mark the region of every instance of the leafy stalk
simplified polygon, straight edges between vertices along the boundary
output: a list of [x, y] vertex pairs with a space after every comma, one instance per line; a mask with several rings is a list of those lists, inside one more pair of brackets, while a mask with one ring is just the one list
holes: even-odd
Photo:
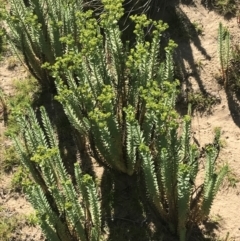
[[228, 72], [230, 57], [230, 35], [229, 31], [225, 28], [223, 27], [222, 23], [219, 23], [218, 34], [218, 49], [220, 64], [221, 68], [222, 76], [224, 83], [225, 89], [228, 81]]
[[[66, 170], [59, 151], [57, 138], [53, 128], [44, 108], [40, 108], [43, 127], [41, 127], [33, 110], [29, 107], [27, 119], [19, 113], [19, 120], [23, 121], [20, 132], [25, 134], [25, 142], [23, 146], [21, 139], [17, 137], [13, 137], [17, 150], [20, 155], [22, 162], [30, 172], [36, 183], [29, 183], [27, 189], [27, 194], [31, 203], [38, 213], [39, 219], [39, 223], [43, 230], [46, 236], [50, 240], [71, 240], [75, 239], [82, 240], [100, 240], [101, 214], [95, 186], [91, 177], [89, 175], [86, 183], [86, 177], [81, 175], [80, 167], [76, 165], [75, 170], [77, 180], [81, 182], [83, 187], [88, 192], [81, 192], [77, 191]], [[86, 230], [85, 223], [90, 218], [93, 224], [92, 228]], [[88, 206], [82, 206], [79, 202], [80, 197], [88, 201]], [[86, 214], [85, 209], [89, 210], [91, 217]]]

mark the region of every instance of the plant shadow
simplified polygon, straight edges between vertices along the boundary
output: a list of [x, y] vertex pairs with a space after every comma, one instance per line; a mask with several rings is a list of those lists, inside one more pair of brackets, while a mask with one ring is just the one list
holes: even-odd
[[[194, 23], [192, 23], [188, 17], [182, 10], [179, 6], [179, 1], [170, 1], [168, 5], [166, 6], [165, 11], [162, 15], [163, 22], [168, 22], [169, 28], [164, 35], [166, 43], [169, 39], [173, 39], [178, 45], [174, 55], [174, 59], [176, 64], [175, 69], [175, 77], [180, 80], [180, 88], [181, 92], [179, 100], [177, 104], [181, 114], [187, 114], [187, 104], [181, 101], [184, 96], [187, 95], [190, 90], [192, 90], [192, 85], [190, 79], [193, 78], [196, 82], [199, 90], [203, 95], [208, 96], [210, 95], [206, 89], [200, 76], [199, 66], [196, 63], [193, 53], [192, 48], [192, 44], [200, 52], [204, 60], [211, 60], [211, 56], [207, 52], [205, 48], [202, 45], [200, 37], [200, 33], [198, 29]], [[193, 1], [184, 1], [185, 4], [195, 5]]]
[[102, 196], [101, 201], [101, 205], [103, 220], [103, 230], [105, 230], [106, 240], [113, 241], [117, 240], [120, 241], [130, 241], [134, 240], [143, 241], [157, 240], [168, 241], [177, 241], [177, 238], [169, 233], [167, 228], [167, 224], [162, 221], [155, 207], [146, 196], [146, 191], [143, 177], [141, 173], [135, 174], [132, 177], [125, 174], [119, 173], [109, 169], [105, 169], [101, 181], [101, 190]]
[[189, 235], [188, 240], [195, 241], [212, 241], [217, 239], [217, 234], [216, 236], [215, 231], [219, 229], [219, 223], [216, 221], [211, 220], [207, 220], [203, 222], [201, 226], [198, 226], [194, 227]]
[[233, 91], [232, 87], [226, 86], [225, 91], [227, 98], [228, 105], [231, 117], [232, 117], [232, 119], [237, 126], [240, 127], [240, 93]]
[[101, 204], [103, 219], [103, 228], [106, 232], [107, 237], [108, 236], [107, 240], [116, 240], [121, 241], [134, 240], [145, 241], [150, 240], [151, 233], [149, 228], [147, 224], [147, 218], [144, 212], [144, 205], [140, 197], [140, 192], [138, 186], [138, 175], [129, 176], [126, 174], [119, 173], [113, 170], [105, 169], [101, 181], [101, 188], [102, 200]]

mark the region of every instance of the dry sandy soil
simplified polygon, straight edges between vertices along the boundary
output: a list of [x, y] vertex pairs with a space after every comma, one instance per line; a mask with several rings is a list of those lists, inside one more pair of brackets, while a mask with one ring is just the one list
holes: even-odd
[[[179, 46], [184, 57], [184, 63], [187, 69], [189, 66], [189, 71], [194, 71], [194, 64], [200, 60], [203, 68], [198, 71], [199, 75], [187, 78], [195, 90], [207, 91], [210, 94], [220, 98], [221, 102], [213, 108], [212, 113], [208, 115], [202, 115], [195, 113], [192, 123], [193, 134], [200, 144], [202, 146], [210, 142], [213, 137], [213, 131], [215, 127], [221, 127], [222, 131], [222, 139], [225, 141], [226, 145], [221, 152], [220, 157], [220, 163], [228, 162], [238, 178], [240, 178], [240, 161], [239, 157], [240, 137], [240, 110], [239, 103], [231, 95], [227, 94], [223, 88], [218, 84], [215, 77], [219, 72], [219, 65], [217, 47], [217, 36], [219, 21], [228, 28], [232, 36], [232, 41], [239, 42], [239, 36], [240, 30], [236, 18], [227, 20], [212, 11], [208, 11], [196, 1], [193, 1], [196, 3], [189, 6], [184, 5], [180, 6], [182, 10], [192, 22], [200, 23], [203, 27], [203, 36], [199, 36], [198, 40], [192, 41], [189, 45], [185, 43], [180, 43]], [[233, 240], [240, 241], [240, 220], [238, 212], [240, 209], [240, 185], [236, 184], [236, 189], [222, 189], [217, 196], [211, 212], [211, 218], [219, 223], [215, 231], [222, 239], [229, 232]]]
[[[184, 75], [186, 83], [184, 86], [189, 86], [196, 91], [200, 90], [217, 97], [220, 100], [218, 104], [213, 107], [211, 113], [203, 113], [195, 112], [192, 122], [192, 132], [194, 137], [198, 142], [201, 147], [212, 140], [214, 133], [213, 131], [215, 127], [222, 127], [222, 138], [225, 143], [225, 147], [221, 151], [219, 163], [229, 163], [237, 178], [240, 179], [240, 157], [238, 156], [240, 145], [240, 109], [239, 104], [235, 98], [227, 93], [217, 82], [215, 77], [219, 72], [219, 65], [217, 49], [217, 32], [220, 21], [229, 29], [234, 42], [239, 42], [239, 27], [236, 18], [225, 19], [213, 11], [210, 11], [202, 6], [199, 1], [195, 0], [189, 5], [180, 5], [178, 10], [182, 12], [189, 21], [198, 23], [202, 27], [203, 33], [201, 36], [195, 36], [190, 42], [183, 39], [178, 42], [179, 46], [177, 50], [177, 54], [178, 62], [187, 69]], [[227, 184], [223, 187], [217, 196], [210, 215], [211, 220], [216, 222], [217, 225], [213, 227], [217, 237], [224, 239], [229, 231], [230, 236], [230, 240], [240, 241], [240, 221], [239, 217], [240, 203], [240, 186], [237, 182], [235, 188], [227, 188]], [[31, 213], [32, 209], [23, 196], [17, 194], [11, 193], [9, 187], [10, 177], [3, 174], [0, 175], [0, 204], [8, 210], [8, 215], [14, 214]], [[21, 66], [17, 66], [12, 70], [7, 69], [8, 64], [2, 62], [0, 66], [0, 85], [7, 94], [11, 92], [11, 84], [12, 80], [24, 75], [23, 71]], [[44, 240], [37, 228], [27, 227], [23, 225], [17, 232], [17, 237], [11, 240], [32, 241]], [[4, 126], [4, 122], [1, 118], [0, 125], [0, 135], [3, 136]], [[1, 154], [7, 143], [1, 142]], [[0, 212], [0, 216], [7, 214]]]

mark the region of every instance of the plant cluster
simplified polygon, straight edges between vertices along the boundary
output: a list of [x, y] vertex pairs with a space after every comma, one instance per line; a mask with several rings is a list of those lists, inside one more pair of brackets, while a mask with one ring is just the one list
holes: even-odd
[[240, 48], [238, 43], [234, 44], [231, 40], [231, 36], [229, 30], [224, 27], [223, 27], [222, 23], [219, 24], [218, 35], [218, 48], [222, 79], [224, 84], [224, 87], [227, 88], [231, 89], [234, 93], [239, 93], [240, 89], [239, 69], [240, 65]]
[[228, 83], [228, 77], [230, 58], [230, 34], [228, 30], [222, 26], [222, 23], [219, 24], [218, 33], [218, 50], [220, 62], [222, 78], [223, 78], [224, 85], [225, 89]]
[[5, 218], [3, 214], [7, 211], [1, 205], [0, 208], [0, 213], [1, 217], [0, 222], [0, 240], [8, 241], [12, 240], [12, 233], [17, 229], [21, 222], [23, 218], [22, 216], [18, 216], [14, 215], [10, 218]]
[[[8, 27], [8, 31], [5, 31], [9, 42], [20, 60], [24, 63], [33, 76], [37, 79], [42, 87], [53, 92], [55, 91], [54, 79], [47, 70], [42, 68], [42, 65], [46, 62], [53, 64], [55, 63], [55, 59], [62, 56], [68, 49], [68, 44], [70, 43], [80, 50], [82, 47], [78, 40], [79, 38], [86, 37], [81, 35], [77, 26], [76, 15], [79, 13], [89, 9], [94, 10], [94, 15], [97, 21], [99, 18], [99, 14], [104, 13], [106, 9], [104, 1], [97, 0], [95, 1], [89, 1], [83, 0], [75, 1], [69, 0], [65, 1], [57, 0], [50, 0], [46, 2], [45, 0], [31, 0], [27, 1], [21, 0], [11, 0], [10, 3], [11, 8], [10, 11], [4, 10], [1, 15]], [[122, 29], [127, 27], [130, 12], [150, 12], [154, 5], [152, 0], [147, 1], [139, 1], [127, 3], [124, 4], [125, 12], [126, 16], [118, 23], [122, 22]], [[0, 27], [0, 45], [3, 33]], [[117, 1], [114, 7], [112, 4], [114, 11], [114, 8], [118, 7], [118, 3]], [[66, 38], [69, 40], [66, 42]]]
[[203, 25], [200, 23], [196, 21], [195, 20], [192, 24], [194, 27], [198, 35], [203, 35], [204, 29], [203, 30]]
[[[15, 118], [15, 114], [19, 112], [19, 111], [24, 112], [27, 106], [32, 105], [39, 94], [40, 92], [40, 88], [37, 83], [37, 81], [32, 77], [31, 77], [21, 80], [14, 80], [13, 83], [14, 95], [10, 96], [3, 93], [2, 94], [2, 100], [4, 104], [4, 116], [5, 116], [4, 120], [8, 127], [4, 134], [6, 135], [4, 136], [9, 136], [10, 134], [17, 133], [19, 129], [17, 124], [16, 123]], [[1, 97], [1, 92], [0, 95]]]
[[[3, 241], [19, 240], [23, 240], [24, 238], [23, 237], [22, 230], [21, 230], [24, 226], [26, 224], [33, 226], [37, 225], [36, 224], [36, 216], [34, 213], [26, 214], [18, 214], [9, 210], [9, 209], [1, 205], [0, 206], [0, 214], [1, 218], [0, 223], [0, 240]], [[28, 237], [27, 234], [26, 237]]]
[[[16, 121], [16, 115], [19, 111], [25, 113], [26, 107], [33, 103], [36, 97], [39, 93], [39, 86], [34, 78], [31, 77], [26, 79], [20, 80], [14, 80], [13, 83], [14, 95], [10, 96], [5, 94], [1, 89], [0, 92], [0, 97], [2, 108], [2, 117], [7, 127], [6, 131], [4, 133], [3, 139], [6, 139], [6, 137], [19, 132], [19, 127]], [[25, 170], [20, 166], [19, 167], [20, 162], [19, 158], [14, 147], [12, 146], [6, 146], [3, 151], [2, 156], [1, 164], [5, 172], [13, 171], [13, 176], [11, 184], [11, 188], [18, 191], [22, 191], [22, 187], [21, 184], [23, 180], [27, 177]]]
[[2, 164], [4, 171], [8, 172], [12, 170], [14, 167], [19, 165], [20, 163], [14, 147], [11, 146], [9, 147], [4, 150], [3, 157], [4, 160]]
[[53, 90], [54, 88], [54, 81], [47, 70], [41, 68], [41, 65], [46, 62], [53, 64], [56, 58], [63, 55], [66, 49], [66, 44], [62, 42], [62, 37], [71, 35], [76, 47], [78, 44], [75, 40], [78, 36], [78, 29], [76, 28], [75, 13], [82, 10], [82, 1], [71, 1], [51, 0], [47, 1], [43, 0], [38, 1], [36, 0], [27, 1], [19, 0], [11, 0], [10, 3], [11, 8], [10, 12], [6, 10], [2, 13], [8, 27], [7, 36], [8, 40], [15, 52], [24, 63], [33, 76], [37, 79], [43, 88]]
[[239, 71], [240, 67], [240, 47], [238, 43], [234, 44], [230, 44], [232, 45], [232, 57], [230, 61], [229, 68], [228, 76], [229, 80], [229, 87], [235, 92], [239, 95], [240, 91], [240, 77], [239, 79], [240, 73]]
[[202, 114], [207, 113], [207, 114], [212, 112], [212, 110], [213, 106], [220, 103], [220, 99], [217, 97], [213, 95], [208, 94], [204, 94], [200, 92], [198, 92], [190, 91], [187, 96], [187, 102], [191, 104], [193, 111], [195, 110], [200, 112]]
[[[143, 116], [147, 115], [148, 107], [152, 105], [153, 111], [159, 107], [159, 118], [162, 113], [160, 110], [167, 111], [163, 119], [167, 119], [167, 113], [174, 117], [173, 105], [175, 97], [177, 82], [166, 81], [173, 79], [173, 67], [171, 54], [175, 45], [172, 41], [167, 50], [167, 62], [161, 65], [162, 71], [159, 70], [158, 75], [154, 76], [157, 72], [158, 54], [158, 43], [162, 32], [167, 27], [161, 23], [154, 23], [157, 29], [154, 34], [154, 44], [144, 43], [143, 38], [144, 34], [142, 28], [145, 23], [146, 27], [150, 23], [144, 16], [135, 18], [136, 24], [140, 26], [136, 30], [136, 34], [138, 39], [135, 48], [131, 49], [129, 53], [125, 50], [120, 37], [120, 32], [116, 24], [113, 25], [111, 19], [107, 19], [102, 22], [106, 31], [105, 44], [100, 36], [93, 42], [90, 41], [99, 31], [96, 27], [93, 29], [82, 29], [82, 33], [89, 32], [89, 40], [85, 38], [86, 44], [86, 48], [82, 49], [82, 53], [72, 53], [76, 60], [77, 64], [72, 63], [73, 72], [66, 71], [65, 65], [69, 58], [69, 54], [58, 60], [53, 67], [54, 75], [57, 79], [56, 84], [58, 92], [57, 99], [61, 102], [66, 113], [70, 121], [80, 134], [88, 139], [95, 154], [95, 158], [108, 166], [125, 173], [132, 175], [139, 166], [139, 159], [136, 152], [137, 138], [141, 127], [149, 128]], [[59, 65], [67, 75], [68, 86], [64, 85], [59, 74]], [[144, 135], [149, 135], [148, 132], [152, 130], [146, 129]], [[95, 21], [87, 16], [87, 22]], [[91, 54], [86, 53], [86, 49], [91, 49]], [[162, 96], [166, 98], [164, 104]], [[79, 80], [77, 85], [75, 77]], [[86, 21], [82, 19], [79, 23]]]
[[69, 176], [62, 161], [59, 148], [58, 143], [48, 117], [44, 108], [41, 108], [41, 113], [43, 128], [40, 125], [33, 110], [29, 109], [27, 118], [19, 113], [18, 120], [21, 130], [22, 137], [25, 141], [25, 147], [22, 143], [20, 139], [13, 136], [13, 140], [17, 151], [25, 168], [30, 172], [33, 180], [27, 179], [22, 184], [25, 188], [30, 201], [37, 213], [39, 223], [44, 233], [49, 240], [59, 241], [62, 240], [100, 240], [101, 215], [99, 202], [98, 202], [96, 189], [92, 179], [88, 174], [83, 175], [78, 163], [75, 164], [75, 174], [76, 186], [73, 185], [73, 181]]
[[[206, 163], [204, 180], [200, 186], [196, 187], [196, 179], [199, 172], [199, 150], [191, 141], [191, 111], [182, 119], [175, 110], [175, 104], [179, 83], [174, 77], [173, 52], [177, 45], [170, 39], [163, 56], [160, 52], [160, 42], [162, 34], [168, 26], [161, 21], [154, 21], [143, 15], [134, 15], [130, 17], [134, 24], [135, 44], [132, 48], [128, 41], [122, 41], [122, 33], [118, 23], [124, 15], [123, 0], [102, 0], [104, 10], [97, 21], [92, 10], [83, 11], [82, 2], [68, 1], [29, 1], [29, 6], [25, 6], [24, 1], [12, 0], [12, 15], [6, 15], [12, 31], [11, 36], [13, 46], [22, 50], [26, 63], [40, 82], [49, 80], [45, 79], [47, 73], [50, 82], [54, 80], [57, 93], [56, 99], [60, 102], [77, 136], [82, 140], [83, 150], [90, 146], [92, 157], [107, 170], [118, 173], [126, 177], [137, 175], [140, 183], [144, 183], [146, 191], [141, 198], [148, 199], [153, 206], [159, 220], [165, 222], [172, 233], [178, 236], [180, 241], [187, 240], [192, 227], [207, 219], [215, 196], [224, 178], [228, 172], [228, 165], [224, 166], [217, 172], [216, 163], [220, 149], [220, 129], [216, 131], [214, 141], [206, 147]], [[74, 176], [70, 176], [61, 157], [57, 136], [44, 108], [40, 107], [41, 118], [39, 122], [33, 109], [29, 108], [26, 114], [16, 108], [15, 117], [20, 129], [21, 136], [11, 135], [22, 163], [31, 177], [22, 183], [31, 203], [36, 210], [39, 222], [43, 231], [49, 240], [59, 241], [82, 240], [99, 240], [103, 238], [101, 226], [102, 220], [99, 197], [93, 179], [87, 174], [83, 174], [77, 161], [74, 168]], [[152, 41], [145, 41], [145, 30], [152, 26]], [[45, 53], [44, 57], [38, 57], [40, 53]], [[34, 67], [30, 64], [38, 64]], [[45, 58], [49, 54], [50, 58]]]
[[226, 16], [228, 14], [236, 14], [239, 10], [239, 0], [202, 0], [202, 4], [203, 2], [205, 6], [209, 7], [213, 7], [216, 11], [222, 15]]

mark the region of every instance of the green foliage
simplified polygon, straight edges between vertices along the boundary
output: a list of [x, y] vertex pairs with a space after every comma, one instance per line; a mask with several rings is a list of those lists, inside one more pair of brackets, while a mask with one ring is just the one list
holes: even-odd
[[0, 57], [1, 55], [3, 50], [4, 40], [4, 32], [1, 26], [0, 27]]
[[[199, 152], [196, 146], [191, 144], [190, 137], [191, 118], [187, 115], [183, 121], [182, 134], [179, 138], [179, 117], [175, 109], [178, 81], [173, 80], [174, 72], [172, 54], [176, 45], [171, 39], [165, 50], [165, 61], [161, 61], [159, 53], [159, 44], [161, 35], [167, 26], [160, 21], [156, 22], [147, 19], [145, 15], [131, 17], [135, 24], [134, 33], [136, 37], [135, 47], [129, 50], [127, 46], [121, 41], [119, 28], [117, 22], [122, 15], [122, 8], [119, 0], [119, 6], [109, 11], [111, 5], [104, 1], [105, 13], [100, 16], [101, 20], [99, 24], [91, 16], [91, 11], [77, 15], [77, 24], [84, 39], [79, 38], [83, 47], [81, 51], [77, 50], [71, 45], [72, 51], [57, 60], [56, 64], [52, 66], [48, 65], [44, 66], [51, 69], [56, 80], [56, 84], [58, 93], [57, 100], [61, 102], [69, 120], [79, 133], [89, 140], [95, 159], [106, 166], [132, 176], [137, 171], [142, 171], [145, 178], [146, 187], [149, 198], [154, 204], [161, 218], [168, 224], [171, 231], [179, 236], [180, 240], [183, 241], [187, 239], [187, 232], [195, 225], [207, 218], [215, 196], [224, 177], [227, 173], [229, 167], [225, 166], [216, 174], [215, 164], [219, 151], [219, 145], [220, 131], [216, 133], [215, 142], [207, 148], [206, 172], [204, 182], [199, 188], [195, 188], [195, 180], [198, 173], [198, 164]], [[151, 23], [154, 27], [151, 43], [144, 40], [144, 30]], [[64, 73], [67, 80], [67, 85], [61, 80]], [[101, 26], [104, 35], [99, 35]], [[90, 25], [83, 25], [86, 21]]]
[[61, 37], [69, 36], [68, 35], [73, 33], [71, 41], [75, 46], [79, 46], [77, 39], [79, 35], [79, 32], [76, 26], [75, 17], [76, 12], [82, 11], [82, 1], [72, 1], [50, 0], [46, 2], [45, 0], [29, 0], [27, 6], [24, 0], [10, 0], [11, 12], [6, 11], [2, 13], [7, 25], [7, 34], [8, 40], [18, 56], [26, 65], [31, 73], [39, 82], [43, 88], [51, 89], [54, 88], [53, 78], [49, 74], [47, 70], [40, 67], [46, 62], [53, 64], [56, 58], [63, 55], [66, 50], [66, 45]]
[[1, 216], [0, 223], [0, 240], [3, 241], [19, 240], [19, 237], [22, 241], [23, 240], [22, 233], [22, 229], [23, 227], [36, 226], [36, 215], [33, 213], [27, 215], [18, 213], [10, 210], [4, 206], [0, 206], [0, 218]]
[[14, 239], [14, 233], [19, 227], [19, 226], [23, 219], [23, 216], [21, 215], [11, 215], [11, 217], [7, 211], [6, 211], [4, 207], [0, 206], [0, 217], [1, 215], [0, 224], [0, 240], [3, 241], [10, 241]]
[[231, 90], [239, 95], [240, 91], [240, 71], [239, 73], [240, 67], [240, 47], [238, 43], [236, 45], [232, 44], [232, 57], [229, 65], [228, 78], [228, 85]]
[[[23, 239], [22, 235], [23, 229], [23, 228], [35, 226], [36, 228], [38, 220], [35, 213], [34, 212], [29, 214], [22, 214], [15, 212], [13, 212], [13, 213], [6, 208], [1, 208], [0, 206], [0, 213], [1, 217], [0, 226], [0, 240], [3, 241], [8, 241], [21, 238]], [[26, 234], [26, 237], [28, 237], [28, 234]]]
[[[5, 36], [5, 32], [3, 26], [2, 22], [3, 23], [2, 19], [3, 21], [3, 17], [1, 13], [1, 8], [0, 10], [0, 58], [1, 58], [3, 51], [4, 53], [6, 41]], [[5, 5], [5, 2], [4, 4], [1, 0], [0, 3], [1, 7], [3, 5]]]
[[230, 56], [230, 34], [228, 30], [222, 26], [222, 23], [219, 24], [218, 33], [218, 50], [220, 63], [222, 78], [223, 78], [225, 89], [228, 83], [228, 75]]
[[[34, 78], [30, 78], [22, 80], [16, 80], [13, 82], [14, 94], [13, 96], [8, 96], [0, 89], [0, 99], [2, 103], [3, 118], [7, 126], [6, 131], [3, 133], [8, 136], [14, 133], [18, 133], [19, 127], [16, 121], [16, 114], [20, 112], [24, 112], [27, 106], [33, 103], [34, 100], [39, 91], [38, 84]], [[20, 162], [15, 149], [11, 146], [4, 148], [3, 155], [2, 166], [4, 171], [8, 172], [14, 170], [14, 167], [18, 166]], [[24, 173], [20, 167], [15, 173], [12, 182], [12, 188], [16, 190], [22, 190], [21, 183]]]
[[[50, 0], [46, 2], [45, 0], [28, 0], [26, 5], [26, 0], [10, 0], [11, 11], [3, 11], [3, 16], [7, 25], [7, 33], [8, 39], [18, 56], [25, 64], [33, 75], [39, 82], [41, 86], [55, 90], [54, 79], [49, 73], [48, 69], [42, 69], [42, 65], [46, 63], [54, 64], [56, 58], [60, 57], [65, 53], [71, 51], [69, 44], [78, 50], [85, 48], [84, 44], [87, 40], [87, 33], [83, 36], [76, 21], [77, 16], [87, 10], [91, 9], [95, 18], [99, 18], [101, 12], [103, 17], [108, 12], [115, 12], [107, 21], [116, 20], [121, 20], [118, 22], [121, 27], [126, 32], [126, 27], [129, 27], [129, 14], [133, 12], [138, 13], [152, 14], [155, 10], [155, 4], [153, 0], [143, 1], [131, 1], [124, 4], [124, 8], [118, 13], [116, 11], [123, 1], [85, 1], [87, 0], [72, 1]], [[83, 21], [81, 25], [86, 25]], [[95, 42], [91, 38], [91, 43]], [[79, 37], [82, 40], [79, 42]]]
[[[143, 122], [147, 105], [147, 97], [143, 99], [142, 93], [151, 91], [153, 95], [148, 98], [159, 99], [159, 108], [168, 113], [175, 98], [176, 86], [179, 84], [173, 80], [173, 67], [172, 52], [177, 45], [171, 41], [166, 49], [166, 62], [160, 62], [159, 55], [159, 45], [161, 34], [167, 27], [165, 23], [148, 20], [145, 15], [131, 17], [135, 23], [136, 27], [134, 32], [136, 36], [136, 42], [135, 47], [129, 50], [124, 45], [121, 39], [121, 34], [117, 22], [122, 15], [121, 0], [118, 7], [111, 11], [107, 10], [112, 6], [104, 2], [105, 12], [100, 17], [100, 24], [97, 23], [95, 19], [91, 17], [92, 11], [77, 15], [77, 25], [81, 33], [84, 38], [80, 38], [80, 42], [84, 46], [80, 52], [72, 47], [72, 51], [57, 60], [56, 64], [50, 68], [57, 80], [56, 82], [58, 93], [57, 99], [61, 102], [70, 121], [78, 132], [88, 139], [95, 154], [95, 158], [106, 165], [112, 168], [131, 175], [138, 169], [140, 164], [136, 148], [137, 144], [136, 139], [140, 130], [139, 124], [146, 127], [146, 134], [150, 139], [149, 132], [154, 125], [152, 124], [148, 127], [147, 123]], [[145, 41], [143, 28], [147, 27], [150, 24], [154, 25], [153, 40], [151, 44]], [[67, 85], [64, 85], [62, 78], [62, 73], [66, 74]], [[104, 32], [104, 39], [100, 32], [100, 26]], [[88, 21], [89, 25], [83, 25], [83, 23]]]
[[205, 3], [206, 1], [208, 5], [212, 5], [216, 11], [222, 15], [232, 14], [236, 14], [236, 13], [238, 10], [239, 2], [240, 4], [239, 0], [205, 0]]
[[39, 221], [35, 212], [34, 213], [30, 213], [30, 214], [25, 216], [26, 223], [30, 226], [37, 226], [37, 225]]
[[4, 116], [7, 110], [6, 97], [2, 89], [0, 87], [0, 114], [1, 114], [0, 118], [2, 119], [3, 118], [4, 120]]
[[[193, 226], [206, 219], [207, 219], [215, 196], [223, 179], [228, 174], [228, 165], [222, 167], [220, 171], [216, 173], [216, 160], [218, 156], [220, 148], [219, 142], [220, 134], [219, 129], [216, 133], [214, 142], [206, 148], [206, 163], [204, 183], [197, 188], [195, 182], [198, 171], [198, 164], [199, 152], [196, 146], [190, 143], [190, 129], [191, 119], [188, 115], [184, 117], [181, 137], [178, 137], [178, 125], [171, 125], [155, 140], [154, 145], [149, 148], [145, 139], [139, 135], [139, 143], [140, 141], [139, 152], [143, 161], [143, 170], [150, 200], [154, 203], [161, 216], [169, 226], [171, 231], [178, 234], [181, 241], [187, 240], [187, 231], [190, 231]], [[156, 121], [156, 128], [160, 130], [160, 127]]]
[[15, 191], [20, 192], [24, 191], [25, 186], [26, 185], [24, 184], [29, 182], [29, 174], [27, 169], [21, 166], [18, 166], [15, 171], [11, 180], [11, 189]]
[[[44, 108], [40, 107], [42, 128], [38, 121], [35, 113], [33, 109], [29, 108], [26, 116], [19, 114], [17, 120], [20, 127], [21, 139], [16, 137], [12, 136], [15, 146], [24, 168], [30, 173], [31, 179], [26, 179], [22, 184], [32, 205], [37, 212], [37, 216], [38, 222], [47, 238], [55, 241], [60, 240], [64, 241], [77, 240], [100, 240], [101, 214], [96, 191], [95, 185], [92, 179], [89, 175], [83, 175], [77, 162], [75, 165], [75, 176], [78, 187], [75, 187], [65, 168], [61, 158], [57, 140], [49, 119]], [[86, 228], [85, 223], [90, 223]], [[24, 139], [24, 146], [21, 140]], [[79, 201], [81, 198], [81, 204]]]
[[7, 65], [8, 70], [14, 70], [14, 69], [17, 65], [19, 62], [18, 58], [14, 56], [12, 56], [7, 59], [8, 67]]
[[0, 236], [1, 240], [6, 240], [6, 241], [10, 240], [10, 239], [12, 235], [12, 231], [13, 233], [14, 228], [11, 224], [11, 227], [8, 222], [7, 223], [5, 219], [1, 219], [0, 224]]
[[26, 108], [27, 107], [33, 103], [36, 98], [36, 96], [38, 96], [40, 89], [38, 84], [34, 78], [31, 77], [23, 80], [16, 80], [13, 82], [14, 94], [13, 96], [6, 96], [4, 95], [5, 112], [7, 116], [5, 120], [6, 123], [8, 128], [5, 132], [5, 135], [8, 136], [12, 134], [16, 133], [20, 130], [17, 124], [15, 119], [17, 114], [20, 112], [24, 112]]
[[204, 94], [200, 92], [189, 92], [187, 96], [187, 102], [191, 104], [193, 110], [197, 110], [198, 111], [202, 114], [206, 112], [207, 114], [211, 113], [212, 109], [215, 105], [220, 103], [220, 102], [219, 98], [213, 95], [209, 94]]
[[[179, 83], [174, 78], [173, 52], [177, 46], [171, 39], [165, 49], [165, 55], [160, 55], [160, 42], [162, 33], [168, 26], [162, 22], [150, 20], [144, 15], [130, 17], [135, 27], [134, 33], [136, 41], [134, 47], [129, 47], [129, 43], [122, 41], [118, 23], [124, 14], [121, 0], [114, 1], [102, 0], [104, 10], [97, 21], [92, 11], [72, 10], [76, 3], [71, 2], [62, 9], [62, 1], [44, 3], [45, 8], [38, 6], [41, 1], [30, 1], [30, 5], [27, 9], [19, 1], [20, 7], [13, 9], [13, 17], [18, 16], [18, 23], [14, 18], [9, 20], [13, 27], [12, 33], [17, 35], [15, 41], [21, 48], [26, 41], [29, 56], [24, 53], [25, 61], [36, 65], [28, 67], [34, 69], [33, 73], [47, 85], [54, 79], [58, 95], [56, 99], [61, 103], [68, 118], [78, 135], [89, 143], [93, 157], [106, 168], [113, 169], [130, 176], [141, 173], [144, 178], [148, 199], [153, 203], [160, 218], [167, 223], [171, 232], [177, 235], [181, 241], [186, 241], [191, 228], [207, 218], [220, 185], [228, 172], [228, 165], [216, 172], [216, 162], [220, 149], [220, 129], [216, 131], [214, 142], [206, 147], [206, 165], [203, 183], [197, 188], [195, 184], [199, 169], [198, 165], [199, 151], [190, 139], [191, 120], [190, 113], [182, 119], [175, 110], [175, 104]], [[48, 118], [44, 108], [41, 108], [41, 123], [37, 120], [35, 112], [30, 107], [25, 117], [19, 110], [15, 111], [24, 144], [17, 137], [13, 136], [14, 143], [23, 165], [32, 176], [23, 183], [30, 201], [37, 212], [37, 219], [48, 240], [100, 240], [101, 230], [101, 212], [95, 185], [91, 177], [82, 173], [78, 163], [75, 164], [74, 178], [69, 176], [62, 160], [55, 132]], [[145, 30], [152, 25], [151, 42], [145, 41]], [[36, 53], [43, 53], [45, 47], [51, 56], [47, 59]], [[23, 29], [27, 29], [26, 34], [17, 32], [20, 22]], [[220, 43], [220, 53], [225, 56], [224, 45]], [[45, 9], [51, 13], [45, 22]], [[221, 62], [224, 68], [227, 59], [223, 56]], [[44, 79], [42, 73], [48, 75], [49, 79]], [[52, 80], [49, 74], [49, 69], [52, 73]], [[56, 16], [55, 10], [61, 14]], [[18, 39], [25, 39], [23, 43]]]
[[203, 35], [203, 31], [204, 32], [202, 24], [196, 21], [195, 21], [191, 24], [194, 26], [195, 30], [196, 31], [198, 35]]
[[223, 27], [221, 23], [219, 25], [218, 36], [218, 40], [219, 56], [221, 68], [222, 78], [223, 79], [225, 88], [227, 87], [232, 91], [239, 94], [240, 88], [240, 80], [239, 76], [240, 76], [239, 72], [240, 62], [240, 50], [239, 45], [238, 43], [234, 44], [230, 39], [231, 38], [230, 33], [227, 29]]
[[17, 154], [14, 147], [10, 146], [11, 147], [6, 148], [3, 153], [3, 162], [2, 164], [4, 171], [8, 172], [12, 170], [15, 166], [19, 165], [20, 161], [19, 163], [19, 157], [18, 159]]
[[230, 169], [229, 170], [227, 176], [226, 175], [227, 183], [224, 185], [227, 185], [227, 187], [236, 188], [237, 186], [236, 184], [240, 182], [238, 181], [240, 181], [238, 176], [237, 175], [234, 170]]

